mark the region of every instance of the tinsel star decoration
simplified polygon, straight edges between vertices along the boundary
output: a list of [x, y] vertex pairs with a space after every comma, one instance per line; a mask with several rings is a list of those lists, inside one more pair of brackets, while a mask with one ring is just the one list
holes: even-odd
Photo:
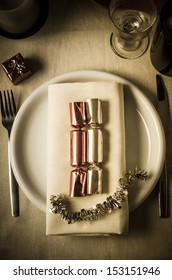
[[64, 202], [63, 196], [62, 194], [56, 195], [51, 195], [50, 200], [52, 207], [48, 210], [52, 213], [60, 215], [63, 220], [68, 222], [68, 224], [72, 224], [76, 222], [89, 221], [93, 221], [107, 214], [108, 214], [117, 209], [121, 209], [123, 204], [126, 199], [127, 194], [129, 186], [131, 186], [136, 180], [145, 181], [148, 179], [148, 175], [146, 171], [136, 168], [132, 171], [129, 170], [125, 175], [124, 178], [120, 178], [119, 181], [119, 185], [116, 190], [113, 194], [107, 197], [105, 201], [92, 206], [91, 208], [87, 209], [80, 209], [82, 210], [76, 212], [72, 212]]

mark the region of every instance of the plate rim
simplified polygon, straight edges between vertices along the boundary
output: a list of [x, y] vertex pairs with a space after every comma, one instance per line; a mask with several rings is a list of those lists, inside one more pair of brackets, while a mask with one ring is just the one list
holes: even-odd
[[[99, 70], [77, 70], [75, 71], [70, 71], [56, 76], [50, 79], [39, 86], [28, 96], [21, 106], [15, 119], [12, 130], [11, 135], [10, 141], [11, 159], [11, 165], [17, 181], [20, 187], [29, 200], [38, 208], [44, 212], [46, 212], [46, 201], [42, 202], [38, 202], [31, 193], [27, 191], [27, 187], [22, 177], [18, 173], [16, 165], [16, 162], [14, 154], [15, 139], [17, 132], [17, 128], [20, 122], [21, 117], [28, 105], [32, 103], [35, 98], [44, 94], [43, 90], [50, 84], [62, 82], [66, 82], [65, 79], [69, 80], [72, 78], [82, 77], [93, 75], [98, 75], [100, 81], [101, 75], [105, 81], [106, 79], [110, 80], [115, 77], [119, 81], [123, 83], [131, 86], [135, 88], [139, 94], [149, 106], [152, 110], [158, 121], [157, 123], [158, 127], [157, 131], [160, 131], [159, 135], [161, 139], [158, 141], [162, 143], [162, 146], [160, 158], [163, 160], [159, 164], [159, 170], [161, 173], [165, 157], [165, 139], [164, 132], [160, 118], [154, 106], [151, 102], [146, 96], [141, 89], [140, 89], [128, 80], [122, 77], [115, 74]], [[158, 179], [154, 183], [154, 185], [147, 194], [140, 202], [136, 207], [129, 210], [132, 211], [143, 203], [153, 190], [155, 186]]]

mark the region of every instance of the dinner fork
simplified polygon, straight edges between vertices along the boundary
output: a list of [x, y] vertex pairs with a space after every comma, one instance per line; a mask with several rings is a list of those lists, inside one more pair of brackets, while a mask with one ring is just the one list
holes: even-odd
[[10, 136], [13, 123], [17, 112], [13, 92], [12, 90], [8, 90], [6, 91], [0, 92], [1, 113], [2, 119], [2, 125], [7, 129], [8, 133], [8, 154], [9, 174], [9, 178], [10, 192], [11, 210], [12, 216], [16, 216], [15, 217], [19, 216], [19, 195], [18, 184], [15, 178], [13, 171], [11, 167], [10, 148]]

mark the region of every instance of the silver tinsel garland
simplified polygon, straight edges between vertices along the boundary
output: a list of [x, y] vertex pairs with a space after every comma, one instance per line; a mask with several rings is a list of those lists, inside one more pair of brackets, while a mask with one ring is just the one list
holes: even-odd
[[116, 192], [112, 195], [108, 196], [104, 202], [94, 205], [89, 209], [80, 209], [82, 210], [76, 212], [72, 212], [63, 201], [63, 195], [51, 195], [50, 200], [50, 202], [52, 206], [53, 207], [48, 210], [52, 213], [60, 215], [62, 219], [68, 222], [68, 224], [72, 224], [78, 221], [91, 221], [96, 220], [100, 217], [110, 213], [116, 209], [118, 209], [122, 208], [122, 203], [126, 200], [126, 196], [128, 188], [132, 183], [138, 180], [147, 180], [148, 176], [146, 171], [136, 168], [132, 171], [130, 171], [130, 170], [126, 173], [124, 178], [120, 178], [119, 181], [119, 185], [117, 188]]

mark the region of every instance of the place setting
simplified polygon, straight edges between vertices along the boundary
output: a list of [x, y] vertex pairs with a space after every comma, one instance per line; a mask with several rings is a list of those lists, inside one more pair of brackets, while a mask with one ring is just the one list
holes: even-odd
[[[170, 58], [166, 65], [161, 65], [165, 60], [157, 62], [155, 58], [162, 49], [156, 46], [156, 37], [150, 42], [150, 33], [157, 19], [157, 10], [153, 1], [142, 2], [136, 1], [94, 1], [107, 10], [112, 29], [109, 35], [109, 45], [113, 54], [127, 61], [137, 59], [150, 49], [150, 60], [158, 74], [154, 78], [157, 83], [157, 91], [158, 111], [143, 90], [127, 79], [119, 75], [100, 70], [76, 70], [63, 73], [43, 82], [35, 89], [29, 95], [18, 110], [14, 107], [15, 114], [10, 135], [9, 153], [11, 158], [10, 163], [19, 187], [30, 201], [41, 211], [45, 213], [46, 226], [45, 235], [77, 235], [94, 236], [101, 235], [105, 236], [130, 233], [130, 213], [141, 206], [159, 183], [159, 197], [160, 217], [166, 217], [170, 214], [167, 209], [167, 182], [163, 178], [167, 179], [166, 156], [166, 135], [170, 130], [168, 122], [169, 115], [168, 93], [164, 91], [164, 83], [161, 75], [171, 75]], [[31, 79], [32, 71], [21, 51], [1, 63], [4, 74], [13, 86], [21, 85], [25, 79]], [[14, 32], [11, 38], [16, 40], [26, 38], [39, 31], [47, 19], [48, 15], [48, 8], [44, 10], [40, 26], [38, 22], [41, 16], [37, 17], [37, 24], [21, 32], [17, 36]], [[11, 115], [10, 111], [11, 107], [9, 92], [12, 92], [12, 99], [15, 99], [15, 92], [9, 90], [6, 95], [2, 89], [0, 94], [2, 121], [5, 117], [5, 109]], [[163, 7], [159, 23], [159, 29], [165, 12], [166, 6]], [[10, 37], [11, 31], [5, 31], [1, 36]], [[169, 21], [167, 21], [167, 29], [170, 35]], [[9, 194], [13, 201], [14, 191]], [[157, 36], [158, 29], [153, 33]], [[15, 186], [11, 184], [11, 191]]]

